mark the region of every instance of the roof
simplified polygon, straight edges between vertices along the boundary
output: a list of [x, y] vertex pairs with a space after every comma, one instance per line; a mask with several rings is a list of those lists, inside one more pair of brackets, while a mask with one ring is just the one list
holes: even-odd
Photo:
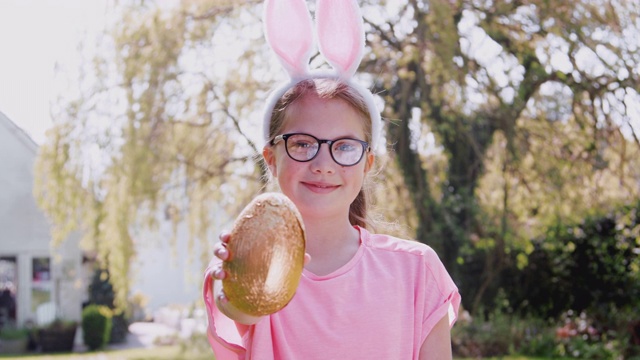
[[4, 127], [11, 133], [30, 150], [34, 154], [36, 154], [38, 149], [38, 145], [26, 132], [10, 119], [6, 115], [0, 111], [0, 126]]

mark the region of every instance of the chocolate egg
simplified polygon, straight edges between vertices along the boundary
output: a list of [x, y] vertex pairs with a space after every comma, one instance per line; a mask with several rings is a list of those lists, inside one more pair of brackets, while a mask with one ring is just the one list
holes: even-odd
[[281, 193], [264, 193], [253, 199], [242, 211], [235, 222], [227, 246], [230, 256], [223, 266], [226, 276], [223, 281], [223, 288], [230, 303], [244, 313], [255, 316], [269, 315], [285, 307], [293, 297], [298, 286], [304, 265], [305, 243], [305, 234], [303, 221], [299, 212], [291, 200]]

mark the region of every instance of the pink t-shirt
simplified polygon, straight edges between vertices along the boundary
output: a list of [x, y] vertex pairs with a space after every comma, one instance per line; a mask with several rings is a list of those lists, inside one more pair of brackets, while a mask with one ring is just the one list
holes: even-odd
[[448, 315], [450, 326], [455, 322], [460, 301], [457, 288], [435, 252], [428, 246], [418, 242], [404, 240], [385, 235], [370, 234], [366, 229], [358, 228], [361, 235], [361, 245], [353, 258], [341, 268], [326, 276], [318, 276], [304, 269], [295, 297], [284, 309], [262, 319], [253, 326], [239, 326], [217, 310], [212, 292], [211, 275], [215, 263], [211, 264], [205, 275], [204, 298], [209, 318], [208, 336], [217, 360], [244, 359], [417, 359], [421, 345], [433, 327], [443, 316]]

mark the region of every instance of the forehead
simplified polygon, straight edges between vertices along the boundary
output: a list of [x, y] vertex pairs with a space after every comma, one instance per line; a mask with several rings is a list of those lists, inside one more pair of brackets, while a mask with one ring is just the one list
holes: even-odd
[[319, 137], [333, 138], [341, 136], [350, 136], [364, 139], [366, 131], [365, 126], [368, 119], [352, 105], [347, 101], [341, 98], [337, 97], [327, 99], [318, 97], [315, 93], [308, 93], [303, 96], [292, 103], [286, 110], [283, 125], [283, 133], [292, 132], [304, 132]]

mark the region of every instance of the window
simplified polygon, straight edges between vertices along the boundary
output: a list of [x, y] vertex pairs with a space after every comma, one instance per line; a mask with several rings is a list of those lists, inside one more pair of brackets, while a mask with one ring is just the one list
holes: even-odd
[[50, 257], [32, 258], [32, 267], [31, 304], [31, 310], [35, 313], [40, 305], [50, 302], [52, 299], [52, 283], [51, 276]]
[[0, 328], [6, 325], [15, 324], [16, 318], [16, 312], [17, 274], [17, 262], [16, 257], [0, 257]]

